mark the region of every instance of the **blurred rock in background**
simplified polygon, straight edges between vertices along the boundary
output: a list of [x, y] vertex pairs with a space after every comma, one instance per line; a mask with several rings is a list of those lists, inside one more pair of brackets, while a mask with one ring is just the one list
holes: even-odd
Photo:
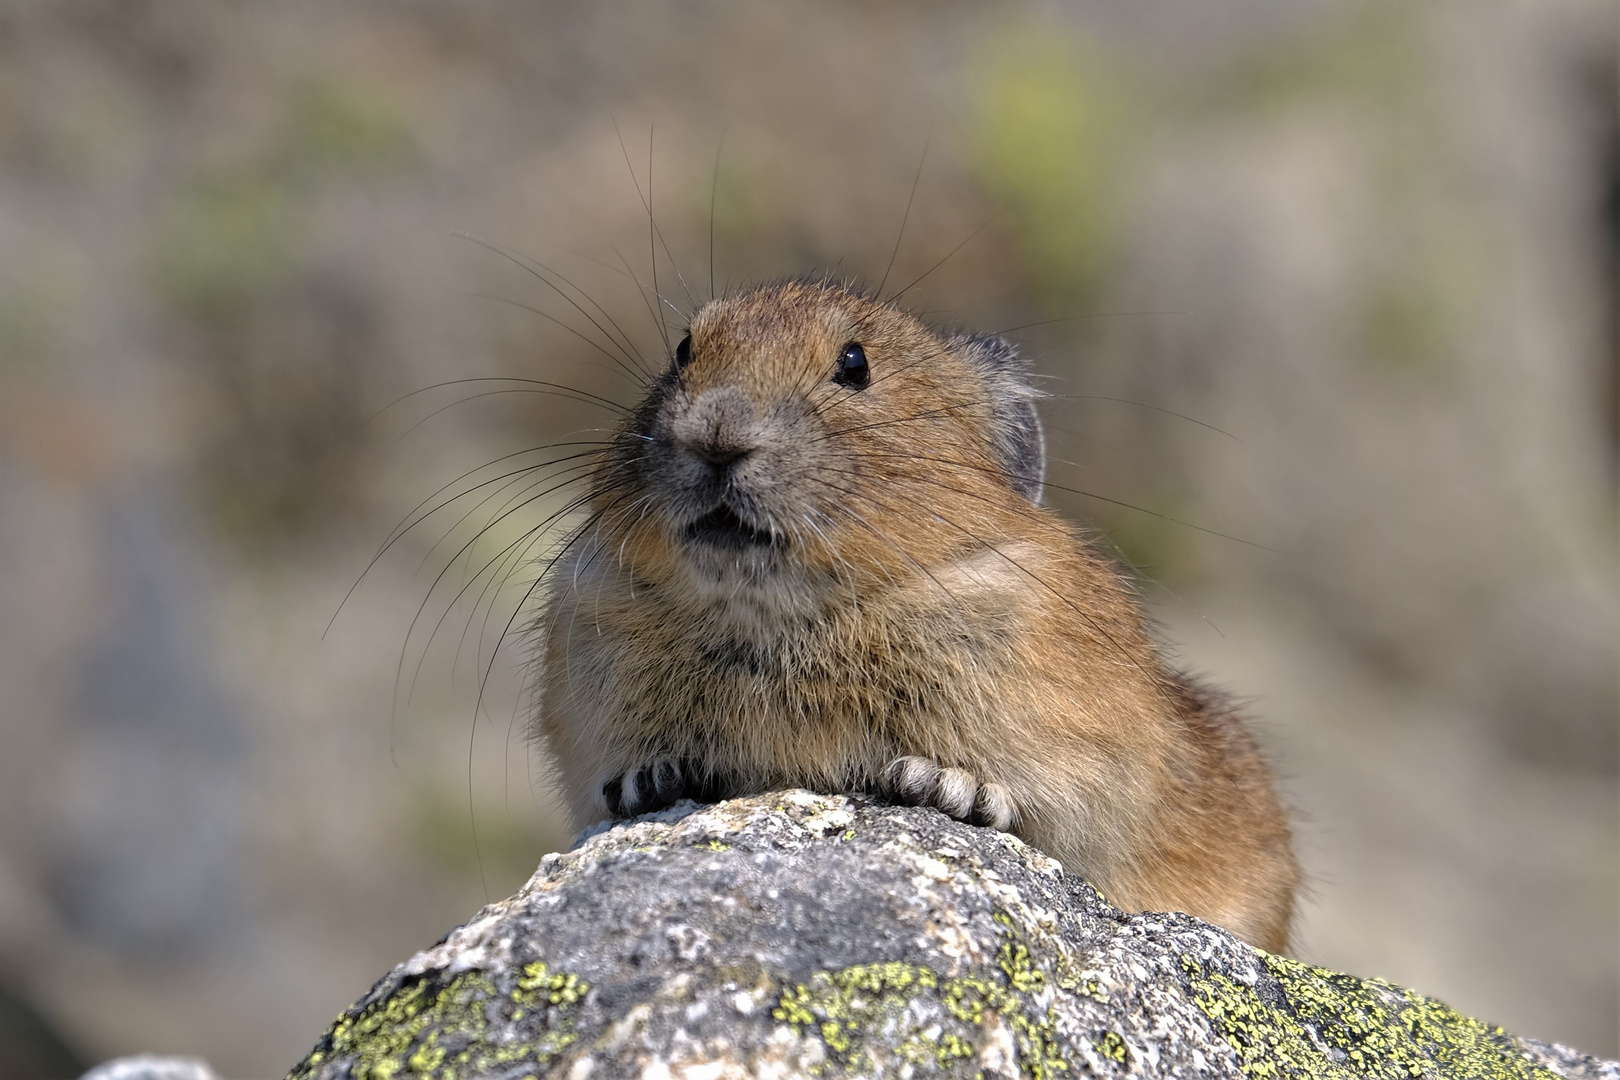
[[105, 536], [98, 560], [107, 579], [100, 584], [100, 624], [83, 646], [77, 670], [69, 676], [80, 690], [60, 735], [69, 742], [65, 773], [56, 777], [49, 809], [62, 830], [53, 839], [51, 901], [75, 934], [135, 962], [196, 954], [241, 932], [243, 876], [248, 855], [241, 792], [251, 754], [239, 712], [221, 689], [196, 613], [206, 597], [210, 566], [174, 528], [187, 520], [149, 487], [134, 485], [123, 499], [107, 498]]
[[[1134, 566], [1183, 660], [1247, 699], [1284, 774], [1312, 884], [1297, 937], [1304, 958], [1417, 987], [1521, 1033], [1620, 1054], [1620, 806], [1617, 802], [1616, 323], [1620, 173], [1613, 8], [1581, 0], [1512, 7], [1354, 3], [891, 5], [644, 3], [250, 5], [181, 0], [0, 3], [0, 978], [87, 1061], [140, 1050], [203, 1055], [225, 1075], [277, 1074], [388, 966], [518, 884], [566, 836], [522, 728], [522, 646], [496, 647], [535, 573], [530, 530], [566, 507], [579, 459], [613, 414], [498, 377], [550, 380], [623, 402], [637, 393], [621, 365], [663, 365], [662, 329], [710, 294], [766, 277], [824, 271], [888, 285], [937, 322], [1013, 332], [1048, 380], [1055, 505], [1095, 527]], [[452, 502], [395, 541], [321, 636], [338, 603], [408, 511]], [[658, 219], [657, 285], [676, 310], [651, 305], [647, 194]]]

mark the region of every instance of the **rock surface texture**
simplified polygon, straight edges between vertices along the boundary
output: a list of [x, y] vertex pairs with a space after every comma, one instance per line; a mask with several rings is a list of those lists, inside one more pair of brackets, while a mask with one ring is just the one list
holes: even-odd
[[525, 887], [393, 970], [335, 1023], [291, 1078], [499, 1077], [640, 1078], [1001, 1076], [1330, 1077], [1620, 1077], [1620, 1065], [1513, 1036], [1390, 983], [1357, 979], [1257, 951], [1218, 929], [1180, 914], [1122, 914], [1056, 863], [1008, 835], [955, 823], [937, 812], [792, 791], [701, 807], [689, 804], [588, 835], [572, 852], [547, 856]]

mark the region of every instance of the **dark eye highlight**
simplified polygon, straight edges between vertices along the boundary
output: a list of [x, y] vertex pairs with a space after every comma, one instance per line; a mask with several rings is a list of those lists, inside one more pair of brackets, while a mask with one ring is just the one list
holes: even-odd
[[675, 349], [674, 362], [676, 370], [681, 370], [688, 366], [692, 359], [692, 346], [691, 337], [688, 333], [681, 340]]
[[836, 383], [858, 390], [867, 386], [870, 380], [870, 371], [864, 348], [858, 343], [851, 342], [842, 349], [834, 379]]

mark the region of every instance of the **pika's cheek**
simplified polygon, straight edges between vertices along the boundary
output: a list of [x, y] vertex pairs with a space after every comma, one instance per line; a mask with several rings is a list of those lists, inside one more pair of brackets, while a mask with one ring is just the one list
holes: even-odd
[[764, 447], [736, 468], [733, 479], [735, 491], [779, 513], [794, 513], [808, 509], [825, 501], [830, 489], [816, 480], [820, 471], [809, 439], [790, 441]]
[[769, 500], [788, 494], [783, 489], [787, 484], [793, 472], [790, 464], [780, 452], [762, 451], [754, 454], [734, 467], [729, 478], [734, 489], [749, 496], [762, 500]]

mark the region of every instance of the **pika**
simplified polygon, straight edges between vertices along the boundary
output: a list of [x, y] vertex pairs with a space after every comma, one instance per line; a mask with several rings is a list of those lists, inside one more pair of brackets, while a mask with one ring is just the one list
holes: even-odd
[[646, 813], [688, 796], [705, 801], [796, 785], [829, 793], [866, 791], [1016, 834], [1085, 878], [1122, 909], [1188, 911], [1272, 952], [1286, 950], [1299, 869], [1267, 765], [1242, 720], [1223, 699], [1170, 668], [1155, 649], [1131, 585], [1111, 561], [1041, 501], [1046, 450], [1034, 391], [1014, 347], [998, 337], [941, 334], [889, 303], [828, 281], [768, 285], [702, 306], [647, 395], [619, 426], [592, 467], [587, 519], [552, 564], [547, 604], [534, 629], [539, 667], [534, 732], [551, 752], [575, 823]]

